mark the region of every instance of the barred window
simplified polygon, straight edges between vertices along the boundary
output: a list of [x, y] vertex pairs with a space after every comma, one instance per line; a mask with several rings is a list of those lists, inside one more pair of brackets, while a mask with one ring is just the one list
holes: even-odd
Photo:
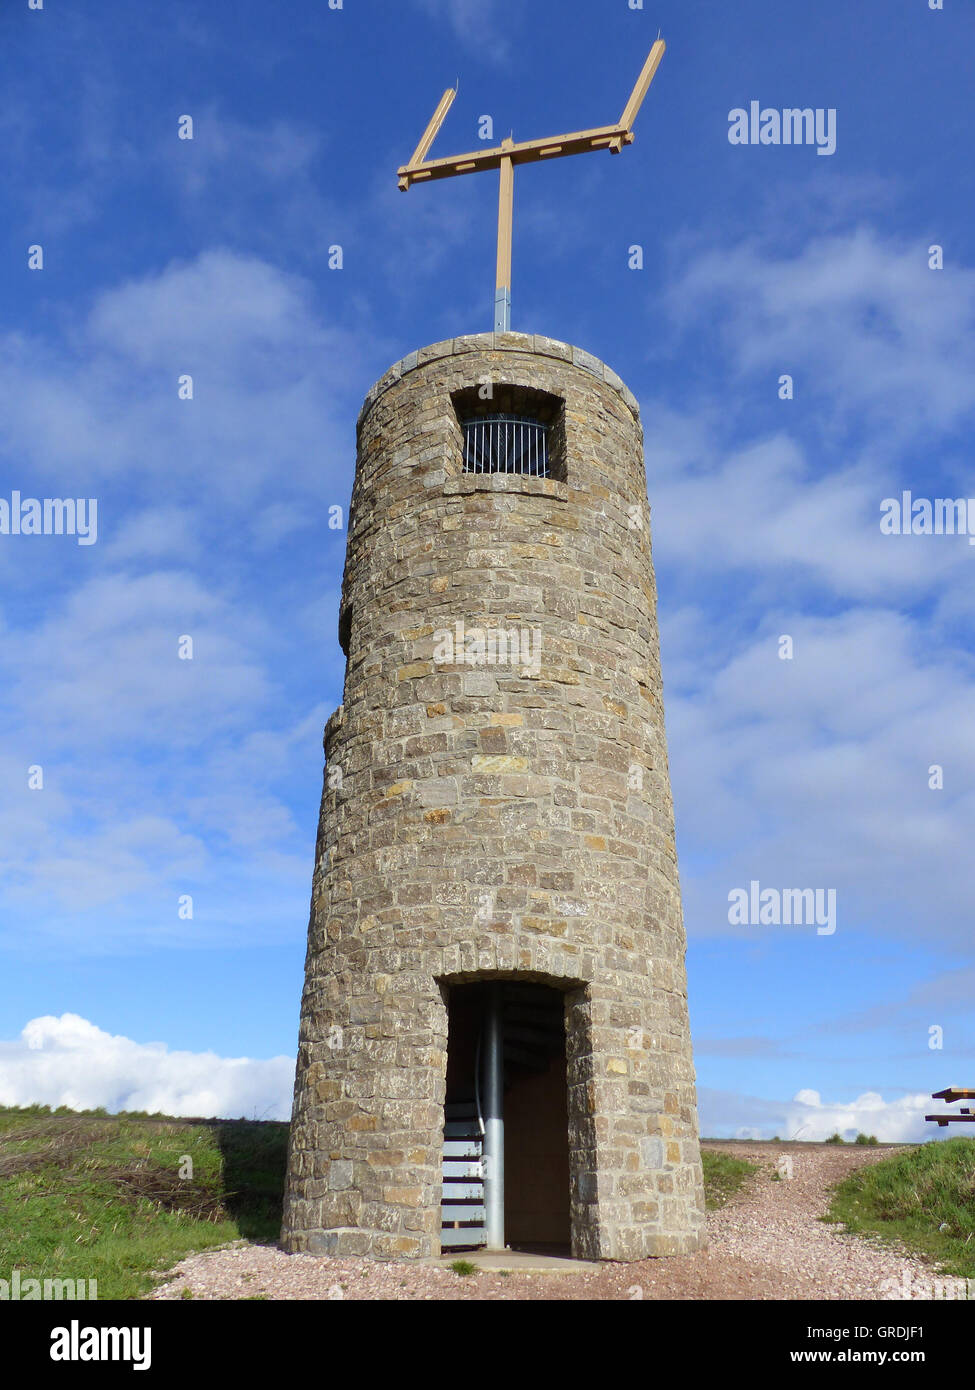
[[514, 475], [565, 481], [565, 403], [562, 398], [545, 391], [518, 385], [498, 383], [493, 385], [463, 389], [452, 394], [461, 446], [457, 463], [464, 473], [483, 475]]
[[484, 415], [461, 421], [464, 434], [464, 472], [515, 474], [543, 477], [549, 476], [548, 455], [548, 425], [535, 419], [510, 415]]

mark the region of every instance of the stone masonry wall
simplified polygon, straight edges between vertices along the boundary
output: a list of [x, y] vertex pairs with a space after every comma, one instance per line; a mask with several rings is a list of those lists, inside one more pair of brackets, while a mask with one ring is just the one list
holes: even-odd
[[[486, 334], [434, 344], [396, 365], [371, 389], [362, 410], [340, 623], [348, 658], [343, 705], [326, 727], [326, 769], [313, 886], [283, 1236], [289, 1250], [410, 1259], [439, 1253], [442, 1130], [447, 1032], [444, 984], [484, 977], [538, 979], [565, 991], [566, 1001], [573, 1251], [580, 1256], [626, 1260], [696, 1249], [703, 1240], [703, 1199], [684, 961], [685, 951], [665, 739], [642, 433], [636, 401], [615, 374], [581, 350], [537, 336]], [[546, 391], [564, 399], [565, 481], [462, 472], [462, 435], [450, 394], [486, 381]], [[464, 629], [535, 630], [541, 635], [540, 664], [473, 665], [445, 659], [444, 633]]]

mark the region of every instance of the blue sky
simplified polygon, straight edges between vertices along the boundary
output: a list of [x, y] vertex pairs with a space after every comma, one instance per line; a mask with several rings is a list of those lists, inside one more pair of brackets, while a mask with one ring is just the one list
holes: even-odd
[[[480, 116], [524, 139], [614, 121], [659, 28], [669, 46], [627, 149], [517, 171], [512, 327], [572, 342], [607, 360], [635, 391], [643, 410], [702, 1131], [822, 1137], [836, 1127], [920, 1139], [929, 1092], [974, 1081], [975, 551], [963, 536], [881, 535], [884, 497], [975, 497], [971, 452], [975, 378], [971, 54], [975, 16], [964, 0], [823, 0], [818, 6], [662, 0], [376, 0], [186, 3], [11, 0], [0, 16], [3, 313], [0, 322], [0, 496], [98, 498], [98, 543], [61, 536], [0, 536], [0, 1099], [260, 1115], [288, 1114], [322, 763], [321, 728], [340, 698], [344, 663], [335, 632], [345, 532], [328, 528], [329, 507], [348, 505], [360, 399], [390, 363], [427, 342], [491, 328], [497, 180], [477, 175], [398, 193], [395, 179], [446, 85], [461, 87], [433, 154], [476, 148]], [[836, 890], [837, 929], [729, 925], [728, 893], [750, 884]], [[729, 143], [729, 112], [751, 105], [836, 110], [836, 150]], [[180, 375], [193, 375], [193, 401], [178, 399]], [[193, 636], [193, 661], [177, 659], [182, 635]], [[40, 245], [44, 269], [28, 270], [28, 247]], [[931, 245], [944, 247], [944, 269], [929, 269]]]

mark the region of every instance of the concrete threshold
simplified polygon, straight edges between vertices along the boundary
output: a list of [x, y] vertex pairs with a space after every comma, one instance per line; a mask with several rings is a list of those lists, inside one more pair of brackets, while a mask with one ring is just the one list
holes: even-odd
[[433, 1265], [448, 1268], [457, 1260], [463, 1260], [475, 1266], [479, 1271], [494, 1272], [505, 1270], [514, 1273], [576, 1274], [595, 1273], [606, 1267], [604, 1263], [587, 1261], [566, 1257], [550, 1256], [510, 1250], [500, 1251], [472, 1250], [447, 1254], [429, 1261]]

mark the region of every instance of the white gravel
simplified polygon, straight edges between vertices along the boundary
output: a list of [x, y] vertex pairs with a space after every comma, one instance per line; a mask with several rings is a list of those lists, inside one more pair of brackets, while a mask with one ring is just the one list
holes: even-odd
[[[694, 1255], [601, 1266], [597, 1272], [577, 1274], [481, 1273], [466, 1277], [438, 1266], [285, 1254], [275, 1247], [242, 1243], [185, 1258], [148, 1297], [157, 1299], [406, 1300], [509, 1300], [690, 1299], [694, 1300], [895, 1299], [975, 1298], [975, 1283], [937, 1275], [929, 1265], [899, 1249], [846, 1234], [818, 1219], [827, 1209], [830, 1188], [861, 1164], [879, 1161], [895, 1150], [786, 1143], [773, 1145], [734, 1142], [713, 1146], [760, 1164], [761, 1172], [726, 1207], [708, 1215], [708, 1248]], [[777, 1161], [791, 1160], [792, 1177], [776, 1180], [771, 1176]]]

